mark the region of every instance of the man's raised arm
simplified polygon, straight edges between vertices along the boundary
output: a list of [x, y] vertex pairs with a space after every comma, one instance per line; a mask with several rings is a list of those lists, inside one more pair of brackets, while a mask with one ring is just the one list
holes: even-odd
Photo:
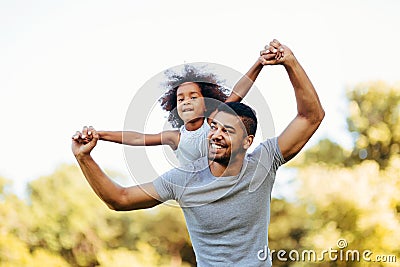
[[128, 187], [123, 187], [114, 182], [105, 174], [94, 160], [90, 154], [93, 149], [96, 145], [99, 137], [95, 129], [91, 127], [84, 127], [81, 133], [78, 130], [72, 138], [72, 151], [84, 175], [92, 188], [101, 200], [105, 202], [110, 209], [122, 211], [123, 210], [132, 210], [149, 208], [160, 204], [161, 202], [157, 200], [158, 196], [152, 183]]
[[[294, 89], [297, 105], [297, 114], [295, 118], [279, 136], [278, 139], [278, 143], [282, 154], [285, 160], [289, 160], [295, 156], [303, 147], [308, 141], [317, 129], [324, 118], [325, 114], [313, 85], [312, 84], [306, 73], [289, 48], [281, 44], [275, 38], [270, 44], [269, 49], [261, 52], [263, 59], [261, 59], [264, 65], [271, 65], [282, 64], [285, 68], [288, 74]], [[273, 60], [265, 59], [265, 56], [271, 53], [275, 48], [278, 51], [277, 55]]]

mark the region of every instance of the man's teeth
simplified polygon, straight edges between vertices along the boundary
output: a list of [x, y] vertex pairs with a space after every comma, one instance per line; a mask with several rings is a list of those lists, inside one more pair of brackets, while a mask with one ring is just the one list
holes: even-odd
[[211, 147], [215, 149], [220, 149], [223, 147], [221, 146], [216, 144], [212, 144]]

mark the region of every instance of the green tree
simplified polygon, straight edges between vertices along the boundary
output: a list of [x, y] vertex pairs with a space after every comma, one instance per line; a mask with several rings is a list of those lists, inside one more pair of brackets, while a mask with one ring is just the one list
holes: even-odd
[[[398, 262], [400, 255], [400, 240], [397, 232], [400, 227], [400, 215], [399, 211], [400, 195], [400, 182], [397, 177], [400, 170], [400, 157], [392, 157], [386, 169], [380, 171], [379, 164], [374, 161], [365, 161], [353, 168], [332, 167], [316, 164], [302, 168], [299, 172], [299, 178], [303, 184], [298, 194], [299, 200], [309, 210], [308, 217], [309, 229], [314, 229], [306, 234], [300, 241], [304, 249], [314, 249], [319, 252], [331, 248], [339, 250], [337, 243], [339, 239], [345, 239], [348, 244], [343, 251], [352, 250], [357, 250], [361, 253], [366, 250], [370, 250], [374, 253], [371, 258], [379, 254], [384, 255], [395, 255]], [[354, 261], [337, 261], [334, 263], [330, 262], [320, 266], [360, 266], [360, 262]], [[380, 263], [373, 266], [392, 266], [393, 263]], [[325, 260], [330, 261], [326, 256]], [[364, 260], [363, 264], [367, 264]]]
[[[349, 151], [329, 139], [320, 140], [318, 144], [301, 153], [289, 166], [296, 169], [297, 192], [293, 203], [282, 200], [274, 200], [271, 209], [270, 244], [272, 250], [276, 246], [288, 252], [294, 249], [300, 252], [314, 249], [318, 253], [330, 249], [342, 250], [338, 247], [338, 240], [346, 240], [347, 246], [341, 252], [356, 250], [361, 253], [365, 250], [372, 251], [371, 259], [378, 255], [394, 256], [397, 264], [400, 260], [400, 240], [397, 232], [400, 227], [400, 158], [399, 154], [400, 134], [400, 91], [398, 87], [390, 86], [382, 82], [373, 82], [358, 85], [347, 93], [349, 105], [348, 128], [349, 132], [354, 138], [354, 147]], [[325, 260], [314, 263], [318, 266], [394, 266], [393, 262], [380, 262], [368, 263], [360, 259], [359, 261], [331, 260], [325, 254]], [[274, 266], [310, 266], [314, 261], [277, 261], [275, 256]]]
[[389, 85], [383, 82], [371, 82], [369, 83], [361, 83], [347, 92], [349, 107], [349, 111], [347, 119], [348, 131], [352, 136], [354, 141], [352, 150], [348, 151], [338, 144], [328, 139], [321, 140], [314, 146], [299, 155], [290, 165], [296, 167], [313, 163], [320, 162], [328, 165], [343, 166], [351, 167], [360, 163], [365, 160], [373, 160], [377, 162], [382, 169], [387, 166], [391, 156], [399, 154], [400, 150], [400, 87]]
[[[115, 261], [119, 263], [124, 258], [146, 266], [183, 266], [181, 250], [190, 245], [190, 243], [182, 215], [178, 209], [166, 209], [162, 207], [142, 211], [124, 212], [110, 211], [94, 193], [77, 167], [65, 165], [59, 168], [52, 174], [33, 181], [29, 184], [31, 218], [25, 222], [29, 227], [29, 234], [24, 241], [29, 244], [31, 250], [35, 251], [39, 249], [60, 255], [73, 266], [116, 266], [111, 263]], [[119, 175], [109, 172], [113, 178]]]
[[29, 220], [30, 215], [28, 205], [11, 192], [10, 187], [12, 183], [10, 181], [0, 177], [0, 259], [0, 267], [7, 267], [17, 266], [22, 267], [40, 267], [45, 262], [48, 266], [61, 267], [66, 267], [70, 265], [59, 255], [50, 252], [45, 250], [38, 250], [32, 253], [29, 244], [23, 240], [30, 235], [27, 225], [24, 223]]
[[347, 160], [351, 155], [352, 152], [345, 149], [337, 143], [329, 139], [321, 139], [318, 143], [305, 151], [301, 153], [292, 161], [289, 164], [290, 167], [300, 167], [305, 166], [308, 164], [316, 163], [316, 162], [327, 165], [342, 166], [347, 166]]
[[[28, 201], [23, 201], [10, 191], [11, 181], [0, 178], [0, 266], [30, 267], [41, 266], [106, 266], [192, 266], [195, 260], [181, 210], [176, 208], [163, 205], [149, 210], [129, 212], [117, 212], [109, 210], [101, 201], [90, 188], [77, 166], [62, 165], [52, 175], [40, 177], [29, 184], [29, 194]], [[116, 173], [108, 172], [111, 176], [118, 177]]]
[[357, 164], [363, 160], [373, 160], [377, 162], [381, 168], [385, 168], [389, 163], [391, 156], [399, 154], [400, 150], [400, 86], [391, 86], [383, 82], [374, 82], [372, 83], [364, 83], [357, 85], [354, 90], [349, 90], [347, 94], [350, 102], [350, 113], [347, 121], [349, 130], [355, 138], [355, 143], [351, 158], [353, 164]]

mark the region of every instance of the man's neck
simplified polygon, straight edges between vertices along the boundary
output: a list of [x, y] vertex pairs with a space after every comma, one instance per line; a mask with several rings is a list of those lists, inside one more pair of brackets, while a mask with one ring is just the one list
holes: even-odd
[[231, 160], [228, 165], [226, 165], [210, 160], [209, 163], [210, 172], [211, 172], [213, 176], [218, 177], [235, 176], [239, 174], [241, 170], [243, 165], [244, 155], [239, 157], [234, 158], [236, 159], [231, 159]]

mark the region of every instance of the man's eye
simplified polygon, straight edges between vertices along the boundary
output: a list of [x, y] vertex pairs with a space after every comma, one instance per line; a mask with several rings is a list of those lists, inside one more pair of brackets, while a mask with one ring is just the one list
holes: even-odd
[[191, 97], [191, 99], [197, 99], [197, 97]]
[[179, 99], [176, 101], [181, 102], [183, 101], [183, 99]]

